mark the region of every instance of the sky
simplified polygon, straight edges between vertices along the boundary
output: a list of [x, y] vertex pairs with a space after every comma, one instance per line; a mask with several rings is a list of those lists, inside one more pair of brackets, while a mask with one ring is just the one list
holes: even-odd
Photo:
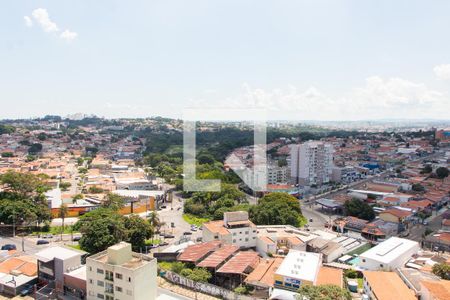
[[0, 2], [0, 118], [25, 118], [55, 114], [64, 116], [75, 113], [94, 114], [109, 118], [163, 116], [181, 118], [185, 109], [208, 108], [223, 110], [226, 116], [228, 109], [264, 109], [271, 120], [450, 119], [450, 1], [382, 0], [373, 1], [229, 0], [204, 0], [118, 1], [114, 0], [28, 1], [9, 1]]

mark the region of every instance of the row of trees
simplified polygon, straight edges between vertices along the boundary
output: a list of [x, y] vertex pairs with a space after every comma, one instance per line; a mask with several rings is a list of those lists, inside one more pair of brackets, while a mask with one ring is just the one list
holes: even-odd
[[110, 246], [115, 244], [121, 241], [125, 241], [131, 243], [134, 250], [139, 252], [145, 245], [147, 239], [151, 239], [162, 225], [155, 211], [152, 213], [148, 220], [146, 220], [136, 215], [123, 216], [118, 213], [118, 210], [123, 207], [123, 200], [120, 196], [112, 194], [108, 194], [106, 199], [103, 203], [101, 207], [86, 214], [80, 217], [79, 221], [74, 225], [74, 229], [81, 232], [82, 236], [79, 242], [81, 249], [90, 253], [96, 253], [104, 250]]

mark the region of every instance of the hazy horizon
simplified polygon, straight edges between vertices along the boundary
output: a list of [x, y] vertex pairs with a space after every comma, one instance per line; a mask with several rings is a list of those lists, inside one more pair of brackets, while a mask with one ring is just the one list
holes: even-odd
[[382, 1], [370, 2], [353, 0], [339, 1], [244, 1], [232, 0], [224, 2], [206, 1], [135, 1], [128, 3], [117, 1], [94, 1], [81, 0], [69, 4], [58, 1], [8, 2], [0, 4], [0, 15], [3, 25], [0, 29], [0, 118], [25, 118], [48, 115], [65, 115], [80, 112], [111, 118], [161, 116], [180, 119], [185, 108], [263, 108], [269, 111], [270, 120], [352, 121], [387, 119], [448, 119], [450, 108], [450, 32], [450, 2], [406, 1]]

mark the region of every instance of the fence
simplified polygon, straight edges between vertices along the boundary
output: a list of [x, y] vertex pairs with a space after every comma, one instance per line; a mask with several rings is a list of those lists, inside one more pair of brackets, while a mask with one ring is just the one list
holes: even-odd
[[172, 283], [188, 288], [195, 291], [204, 293], [213, 296], [229, 300], [256, 300], [257, 298], [237, 294], [229, 290], [208, 283], [198, 282], [192, 280], [170, 271], [164, 271], [160, 273], [161, 276]]

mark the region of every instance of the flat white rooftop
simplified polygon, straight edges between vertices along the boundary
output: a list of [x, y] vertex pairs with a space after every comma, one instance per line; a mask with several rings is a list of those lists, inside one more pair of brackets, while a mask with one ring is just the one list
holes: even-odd
[[73, 250], [63, 247], [57, 246], [53, 246], [55, 247], [50, 247], [40, 251], [39, 252], [35, 254], [39, 260], [47, 262], [52, 260], [55, 258], [61, 259], [62, 260], [74, 257], [80, 255], [84, 254], [84, 252], [80, 251]]
[[123, 197], [130, 197], [134, 198], [143, 197], [154, 197], [164, 195], [164, 191], [156, 190], [116, 190], [112, 192]]
[[276, 274], [286, 277], [294, 278], [300, 280], [300, 281], [305, 280], [313, 282], [315, 281], [319, 268], [321, 264], [321, 255], [317, 253], [308, 252], [296, 250], [291, 249], [288, 254], [285, 258], [276, 272]]
[[361, 258], [365, 258], [374, 260], [388, 264], [406, 253], [414, 248], [420, 249], [419, 245], [417, 242], [410, 240], [396, 237], [392, 237], [387, 240], [368, 250], [360, 255]]

